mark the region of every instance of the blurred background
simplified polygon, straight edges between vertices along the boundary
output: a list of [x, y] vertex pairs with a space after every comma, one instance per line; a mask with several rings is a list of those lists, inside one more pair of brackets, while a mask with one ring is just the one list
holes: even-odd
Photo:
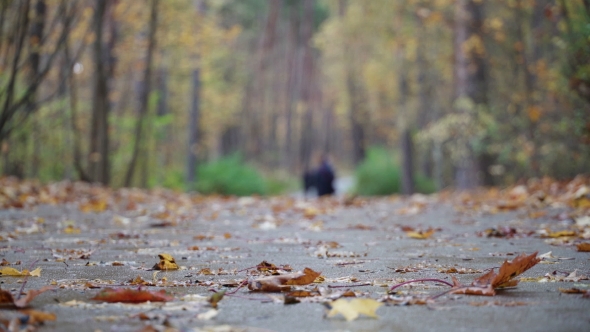
[[590, 0], [369, 0], [1, 0], [0, 5], [0, 168], [2, 175], [51, 181], [66, 179], [98, 182], [112, 186], [160, 187], [223, 194], [274, 194], [296, 191], [303, 171], [315, 167], [319, 155], [328, 152], [339, 176], [356, 180], [356, 193], [369, 195], [436, 191], [450, 186], [458, 188], [511, 184], [530, 177], [571, 178], [590, 169]]

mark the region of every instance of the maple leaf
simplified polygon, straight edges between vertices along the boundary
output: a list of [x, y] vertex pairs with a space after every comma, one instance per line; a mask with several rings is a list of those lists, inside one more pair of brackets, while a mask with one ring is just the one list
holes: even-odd
[[125, 303], [140, 303], [149, 301], [152, 302], [165, 302], [173, 300], [173, 297], [166, 294], [165, 290], [161, 290], [157, 292], [151, 292], [143, 290], [125, 289], [117, 289], [107, 288], [96, 295], [92, 300], [114, 303], [118, 302]]
[[176, 263], [174, 258], [169, 254], [166, 253], [162, 253], [157, 256], [160, 258], [160, 261], [153, 266], [153, 269], [158, 270], [175, 270], [179, 269], [179, 267]]
[[497, 274], [493, 269], [473, 281], [470, 286], [464, 286], [460, 285], [456, 278], [453, 277], [453, 290], [450, 291], [451, 294], [460, 294], [481, 295], [492, 296], [496, 294], [494, 289], [506, 287], [513, 287], [518, 284], [518, 280], [513, 279], [517, 276], [521, 274], [535, 265], [542, 259], [537, 256], [537, 252], [530, 255], [522, 254], [520, 255], [510, 262], [504, 261]]
[[352, 321], [359, 317], [360, 313], [370, 317], [377, 318], [376, 310], [384, 304], [373, 299], [368, 299], [356, 298], [349, 301], [345, 299], [340, 299], [326, 304], [331, 310], [327, 313], [327, 317], [333, 317], [340, 314], [348, 321]]
[[261, 292], [274, 292], [289, 291], [292, 285], [306, 285], [312, 283], [322, 273], [311, 270], [310, 268], [305, 268], [303, 272], [292, 273], [258, 278], [249, 282], [248, 285], [249, 290]]
[[34, 298], [40, 294], [54, 288], [51, 286], [45, 286], [37, 290], [29, 290], [25, 296], [15, 300], [12, 295], [9, 291], [0, 289], [0, 306], [9, 306], [13, 307], [22, 308], [26, 307]]

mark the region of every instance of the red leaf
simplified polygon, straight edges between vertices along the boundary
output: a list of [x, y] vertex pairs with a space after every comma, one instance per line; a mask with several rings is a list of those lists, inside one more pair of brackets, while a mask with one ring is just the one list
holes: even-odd
[[142, 290], [124, 289], [113, 289], [109, 288], [102, 291], [95, 296], [92, 300], [115, 303], [113, 302], [130, 303], [140, 303], [149, 301], [154, 302], [165, 302], [173, 300], [174, 298], [166, 294], [167, 293], [163, 290], [156, 292], [151, 292]]

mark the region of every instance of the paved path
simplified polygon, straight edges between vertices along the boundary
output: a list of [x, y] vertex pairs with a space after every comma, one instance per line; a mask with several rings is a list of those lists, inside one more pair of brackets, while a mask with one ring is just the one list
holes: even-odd
[[[110, 199], [108, 211], [84, 213], [79, 208], [92, 209], [93, 205], [76, 203], [36, 206], [23, 210], [0, 210], [2, 258], [21, 269], [36, 261], [35, 267], [42, 267], [41, 276], [28, 278], [25, 290], [52, 284], [57, 289], [39, 295], [30, 305], [35, 309], [55, 313], [58, 319], [41, 327], [39, 331], [138, 331], [149, 325], [158, 331], [549, 331], [586, 331], [590, 325], [590, 300], [578, 295], [561, 294], [557, 289], [574, 287], [588, 289], [588, 279], [577, 282], [548, 282], [526, 281], [493, 297], [459, 295], [443, 296], [431, 305], [394, 306], [393, 299], [406, 296], [417, 297], [441, 293], [447, 286], [430, 283], [404, 287], [377, 311], [379, 319], [363, 318], [348, 322], [340, 317], [328, 319], [324, 317], [326, 309], [320, 302], [350, 288], [359, 297], [385, 300], [390, 285], [417, 278], [450, 279], [451, 274], [440, 272], [453, 267], [460, 271], [478, 273], [452, 274], [466, 285], [485, 271], [520, 253], [551, 252], [554, 258], [537, 265], [523, 275], [531, 280], [548, 275], [563, 276], [577, 269], [579, 274], [590, 275], [589, 253], [577, 252], [573, 246], [553, 246], [533, 233], [543, 226], [554, 229], [568, 228], [572, 221], [559, 221], [553, 218], [570, 209], [563, 207], [539, 209], [547, 214], [533, 220], [526, 209], [490, 214], [474, 209], [458, 212], [450, 201], [417, 196], [413, 199], [385, 198], [354, 202], [346, 207], [339, 199], [317, 200], [241, 198], [232, 200], [191, 198], [162, 193], [154, 200], [135, 192], [123, 192]], [[302, 270], [307, 267], [320, 272], [326, 279], [317, 285], [301, 287], [310, 291], [316, 286], [323, 296], [302, 299], [300, 304], [284, 305], [282, 294], [251, 293], [245, 288], [221, 300], [218, 311], [211, 311], [204, 300], [212, 294], [211, 289], [227, 289], [246, 279], [256, 278], [251, 268], [263, 261]], [[106, 304], [90, 300], [105, 286], [128, 285], [137, 276], [167, 287], [144, 287], [149, 290], [166, 289], [176, 300], [163, 304]], [[149, 270], [158, 260], [158, 253], [170, 253], [183, 269], [155, 274]], [[419, 240], [408, 237], [405, 232], [409, 227], [419, 229], [436, 228], [431, 239]], [[515, 230], [512, 238], [481, 237], [477, 234], [491, 228]], [[22, 278], [0, 277], [2, 288], [16, 293], [22, 285]], [[14, 311], [1, 310], [1, 318], [17, 315]], [[95, 208], [101, 210], [100, 203], [95, 202]], [[368, 286], [351, 287], [363, 283]]]

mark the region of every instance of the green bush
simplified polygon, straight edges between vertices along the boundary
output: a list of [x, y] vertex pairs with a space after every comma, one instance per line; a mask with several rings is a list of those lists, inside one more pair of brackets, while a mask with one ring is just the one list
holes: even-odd
[[266, 181], [266, 187], [267, 191], [265, 192], [269, 195], [278, 195], [297, 191], [298, 185], [297, 179], [290, 177], [285, 176], [281, 174], [270, 174], [265, 177]]
[[[370, 148], [364, 161], [358, 167], [355, 173], [356, 177], [356, 184], [355, 193], [364, 196], [374, 196], [395, 194], [401, 192], [401, 170], [399, 165], [395, 162], [395, 158], [386, 150], [382, 148]], [[436, 191], [434, 182], [429, 178], [421, 174], [416, 174], [414, 178], [415, 192], [428, 194]]]
[[366, 157], [358, 167], [355, 173], [356, 177], [356, 186], [355, 191], [358, 195], [369, 196], [388, 195], [400, 192], [400, 171], [399, 166], [395, 164], [393, 158], [385, 149], [379, 148], [370, 148], [367, 152]]
[[430, 194], [436, 192], [436, 186], [433, 180], [430, 178], [422, 174], [417, 174], [414, 178], [415, 191], [418, 193], [426, 194]]
[[244, 164], [241, 157], [237, 154], [231, 156], [225, 157], [215, 162], [199, 165], [197, 173], [197, 179], [196, 190], [203, 194], [218, 194], [227, 195], [246, 196], [255, 194], [264, 195], [266, 191], [265, 181], [261, 174], [254, 168]]

